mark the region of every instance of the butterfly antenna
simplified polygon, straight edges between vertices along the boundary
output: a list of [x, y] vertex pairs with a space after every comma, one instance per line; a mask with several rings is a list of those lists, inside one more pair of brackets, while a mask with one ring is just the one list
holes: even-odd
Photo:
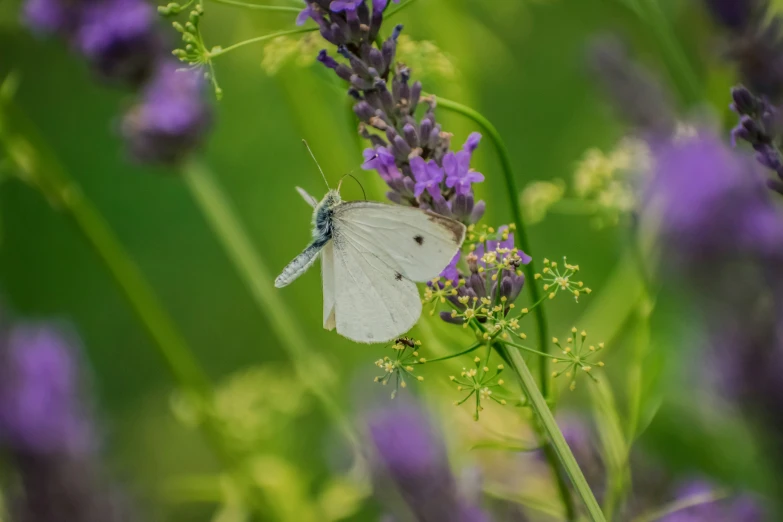
[[340, 187], [345, 177], [350, 177], [354, 179], [360, 187], [362, 191], [364, 200], [367, 201], [366, 193], [364, 188], [360, 181], [354, 176], [353, 176], [350, 172], [341, 177], [341, 178], [338, 184], [338, 192], [340, 191]]
[[330, 188], [327, 180], [323, 170], [322, 169], [310, 147], [306, 140], [303, 139], [302, 141], [309, 153], [313, 160], [317, 166], [328, 189]]

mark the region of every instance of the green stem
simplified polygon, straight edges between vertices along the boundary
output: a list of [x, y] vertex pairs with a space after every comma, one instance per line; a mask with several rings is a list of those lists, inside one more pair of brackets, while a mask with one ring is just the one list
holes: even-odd
[[463, 351], [445, 356], [434, 359], [428, 360], [424, 364], [429, 364], [434, 362], [438, 362], [458, 357], [472, 352], [484, 345], [481, 343], [476, 343], [464, 351]]
[[296, 7], [280, 6], [262, 5], [238, 1], [236, 0], [210, 0], [214, 2], [237, 7], [241, 7], [256, 10], [287, 12], [299, 13], [302, 9]]
[[316, 31], [318, 28], [303, 28], [301, 29], [296, 29], [277, 32], [253, 38], [236, 43], [225, 48], [219, 48], [213, 52], [209, 52], [209, 58], [213, 59], [241, 47], [251, 44], [271, 40], [278, 37], [290, 35], [299, 34]]
[[[210, 59], [212, 59], [244, 46], [256, 43], [267, 41], [278, 37], [317, 31], [319, 27], [308, 27], [305, 28], [281, 31], [275, 33], [264, 35], [239, 42], [224, 48], [219, 48], [214, 52], [208, 53]], [[211, 0], [220, 3], [241, 7], [256, 9], [284, 11], [301, 11], [300, 9], [274, 6], [264, 6], [246, 3], [233, 0]], [[398, 13], [416, 0], [411, 0], [390, 10], [386, 16], [388, 18]]]
[[528, 399], [531, 407], [540, 421], [555, 453], [562, 464], [576, 491], [587, 511], [591, 520], [595, 522], [605, 522], [604, 515], [556, 422], [548, 407], [544, 397], [537, 387], [534, 379], [520, 353], [515, 349], [506, 350], [509, 356], [524, 393]]
[[[98, 210], [84, 194], [40, 136], [32, 123], [20, 109], [0, 99], [0, 141], [6, 145], [9, 157], [17, 157], [15, 147], [20, 147], [31, 161], [21, 163], [19, 167], [43, 194], [57, 208], [64, 209], [104, 264], [136, 314], [148, 332], [171, 373], [181, 389], [193, 393], [205, 406], [212, 402], [212, 391], [210, 381], [170, 317], [163, 308], [153, 289]], [[240, 459], [225, 443], [220, 430], [209, 418], [200, 426], [207, 442], [228, 471], [235, 475], [239, 482], [249, 487], [252, 481], [240, 468]], [[247, 501], [262, 514], [263, 507], [254, 495], [248, 495]], [[7, 126], [6, 116], [24, 131], [11, 134]]]
[[678, 77], [681, 90], [687, 103], [694, 104], [702, 98], [700, 84], [687, 58], [680, 47], [676, 37], [657, 0], [638, 0], [636, 6], [643, 12], [643, 20], [648, 22], [660, 43], [664, 54], [673, 73]]
[[660, 508], [652, 512], [634, 518], [631, 522], [653, 522], [680, 511], [690, 508], [719, 501], [729, 497], [732, 492], [724, 490], [718, 490], [720, 491], [702, 493], [681, 499]]
[[210, 171], [201, 163], [192, 161], [184, 166], [184, 178], [187, 186], [239, 274], [248, 287], [257, 306], [267, 319], [276, 336], [288, 353], [300, 380], [320, 402], [331, 419], [340, 427], [355, 449], [359, 447], [358, 436], [337, 403], [324, 388], [324, 383], [332, 380], [331, 371], [326, 362], [317, 355], [308, 350], [309, 343], [294, 319], [293, 315], [272, 284], [274, 278], [261, 257], [257, 254], [230, 201]]
[[[463, 115], [471, 119], [484, 129], [494, 144], [501, 163], [513, 219], [516, 225], [519, 244], [522, 250], [529, 255], [532, 255], [519, 200], [520, 192], [512, 168], [509, 152], [500, 134], [493, 124], [477, 111], [466, 106], [450, 100], [438, 97], [437, 101], [440, 106]], [[548, 330], [545, 312], [543, 307], [536, 307], [535, 313], [539, 343], [542, 352], [547, 353], [548, 343]], [[541, 298], [539, 290], [534, 281], [535, 269], [535, 262], [531, 261], [524, 269], [532, 302], [537, 303]], [[539, 378], [541, 385], [541, 391], [545, 397], [549, 397], [549, 363], [545, 358], [539, 365]]]
[[570, 361], [561, 357], [553, 357], [552, 355], [545, 353], [539, 351], [510, 341], [503, 340], [502, 342], [507, 345], [509, 345], [525, 351], [533, 354], [545, 357], [552, 359], [557, 359], [560, 361]]

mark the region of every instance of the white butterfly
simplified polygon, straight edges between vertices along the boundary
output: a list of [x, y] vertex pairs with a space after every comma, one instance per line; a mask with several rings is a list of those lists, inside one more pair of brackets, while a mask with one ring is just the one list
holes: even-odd
[[324, 328], [331, 330], [336, 327], [338, 333], [354, 341], [365, 343], [382, 343], [398, 337], [414, 326], [421, 314], [422, 306], [415, 282], [425, 282], [438, 276], [459, 250], [465, 237], [466, 228], [462, 223], [421, 209], [364, 201], [343, 202], [337, 190], [330, 190], [320, 203], [298, 186], [299, 194], [313, 207], [313, 239], [303, 252], [287, 265], [275, 282], [276, 287], [284, 287], [304, 273], [321, 253], [324, 308]]

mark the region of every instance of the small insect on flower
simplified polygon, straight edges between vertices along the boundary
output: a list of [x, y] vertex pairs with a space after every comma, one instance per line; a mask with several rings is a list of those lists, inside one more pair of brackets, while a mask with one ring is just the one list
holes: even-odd
[[556, 337], [551, 340], [562, 352], [562, 357], [558, 356], [554, 357], [552, 361], [555, 364], [563, 364], [566, 366], [559, 371], [554, 371], [551, 376], [556, 378], [563, 374], [571, 380], [569, 387], [571, 391], [575, 390], [577, 375], [580, 371], [586, 374], [596, 383], [597, 379], [593, 374], [594, 366], [603, 367], [604, 363], [600, 361], [594, 362], [593, 359], [596, 353], [600, 351], [605, 347], [603, 341], [597, 345], [586, 345], [587, 332], [583, 330], [579, 333], [577, 327], [571, 328], [571, 335], [567, 340], [565, 348]]
[[475, 407], [474, 420], [478, 421], [480, 412], [483, 411], [482, 401], [490, 399], [501, 405], [506, 405], [506, 400], [498, 397], [494, 393], [492, 389], [504, 385], [504, 380], [499, 378], [504, 369], [504, 365], [500, 364], [491, 370], [486, 362], [482, 365], [481, 357], [474, 357], [474, 368], [463, 368], [459, 377], [451, 376], [449, 378], [452, 382], [457, 383], [457, 391], [469, 391], [468, 395], [459, 401], [455, 401], [455, 406], [459, 406], [475, 395]]
[[419, 355], [419, 346], [421, 346], [421, 341], [406, 337], [401, 337], [394, 342], [391, 347], [394, 351], [394, 358], [387, 356], [376, 361], [375, 365], [384, 371], [383, 375], [375, 377], [374, 382], [380, 383], [386, 386], [393, 378], [395, 382], [395, 388], [391, 394], [391, 399], [395, 398], [400, 388], [406, 388], [407, 384], [405, 378], [406, 376], [419, 381], [424, 381], [424, 376], [414, 376], [414, 366], [420, 364], [424, 364], [427, 360]]
[[563, 257], [563, 265], [561, 269], [558, 264], [547, 259], [543, 261], [544, 267], [541, 273], [535, 275], [535, 279], [541, 279], [544, 284], [542, 289], [546, 292], [549, 299], [553, 299], [559, 291], [566, 291], [571, 293], [577, 302], [579, 298], [582, 294], [589, 294], [593, 291], [584, 285], [583, 281], [574, 281], [574, 276], [579, 270], [579, 265], [573, 265], [568, 263], [566, 257]]

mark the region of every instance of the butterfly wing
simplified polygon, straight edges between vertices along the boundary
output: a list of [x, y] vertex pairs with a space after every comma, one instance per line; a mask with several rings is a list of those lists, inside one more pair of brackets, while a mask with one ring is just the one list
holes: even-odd
[[430, 212], [415, 208], [363, 201], [342, 203], [335, 208], [333, 217], [335, 224], [335, 229], [374, 254], [392, 263], [405, 278], [418, 282], [425, 282], [438, 276], [449, 263], [460, 248], [464, 240], [466, 229], [462, 223]]
[[436, 277], [451, 260], [460, 247], [465, 235], [465, 226], [450, 219], [417, 209], [370, 202], [351, 202], [338, 205], [333, 214], [334, 231], [333, 250], [335, 321], [338, 333], [357, 342], [372, 343], [386, 342], [408, 331], [418, 320], [422, 307], [415, 281], [426, 281]]
[[322, 283], [323, 287], [323, 324], [325, 329], [332, 330], [336, 327], [335, 314], [335, 281], [334, 258], [334, 246], [331, 240], [324, 247], [321, 253]]
[[[401, 276], [398, 267], [376, 255], [368, 246], [348, 235], [340, 236], [336, 234], [331, 243], [333, 248], [334, 298], [334, 309], [332, 313], [337, 331], [341, 335], [360, 343], [380, 343], [388, 341], [409, 330], [417, 321], [421, 313], [422, 306], [415, 283]], [[327, 305], [325, 299], [325, 315]]]

